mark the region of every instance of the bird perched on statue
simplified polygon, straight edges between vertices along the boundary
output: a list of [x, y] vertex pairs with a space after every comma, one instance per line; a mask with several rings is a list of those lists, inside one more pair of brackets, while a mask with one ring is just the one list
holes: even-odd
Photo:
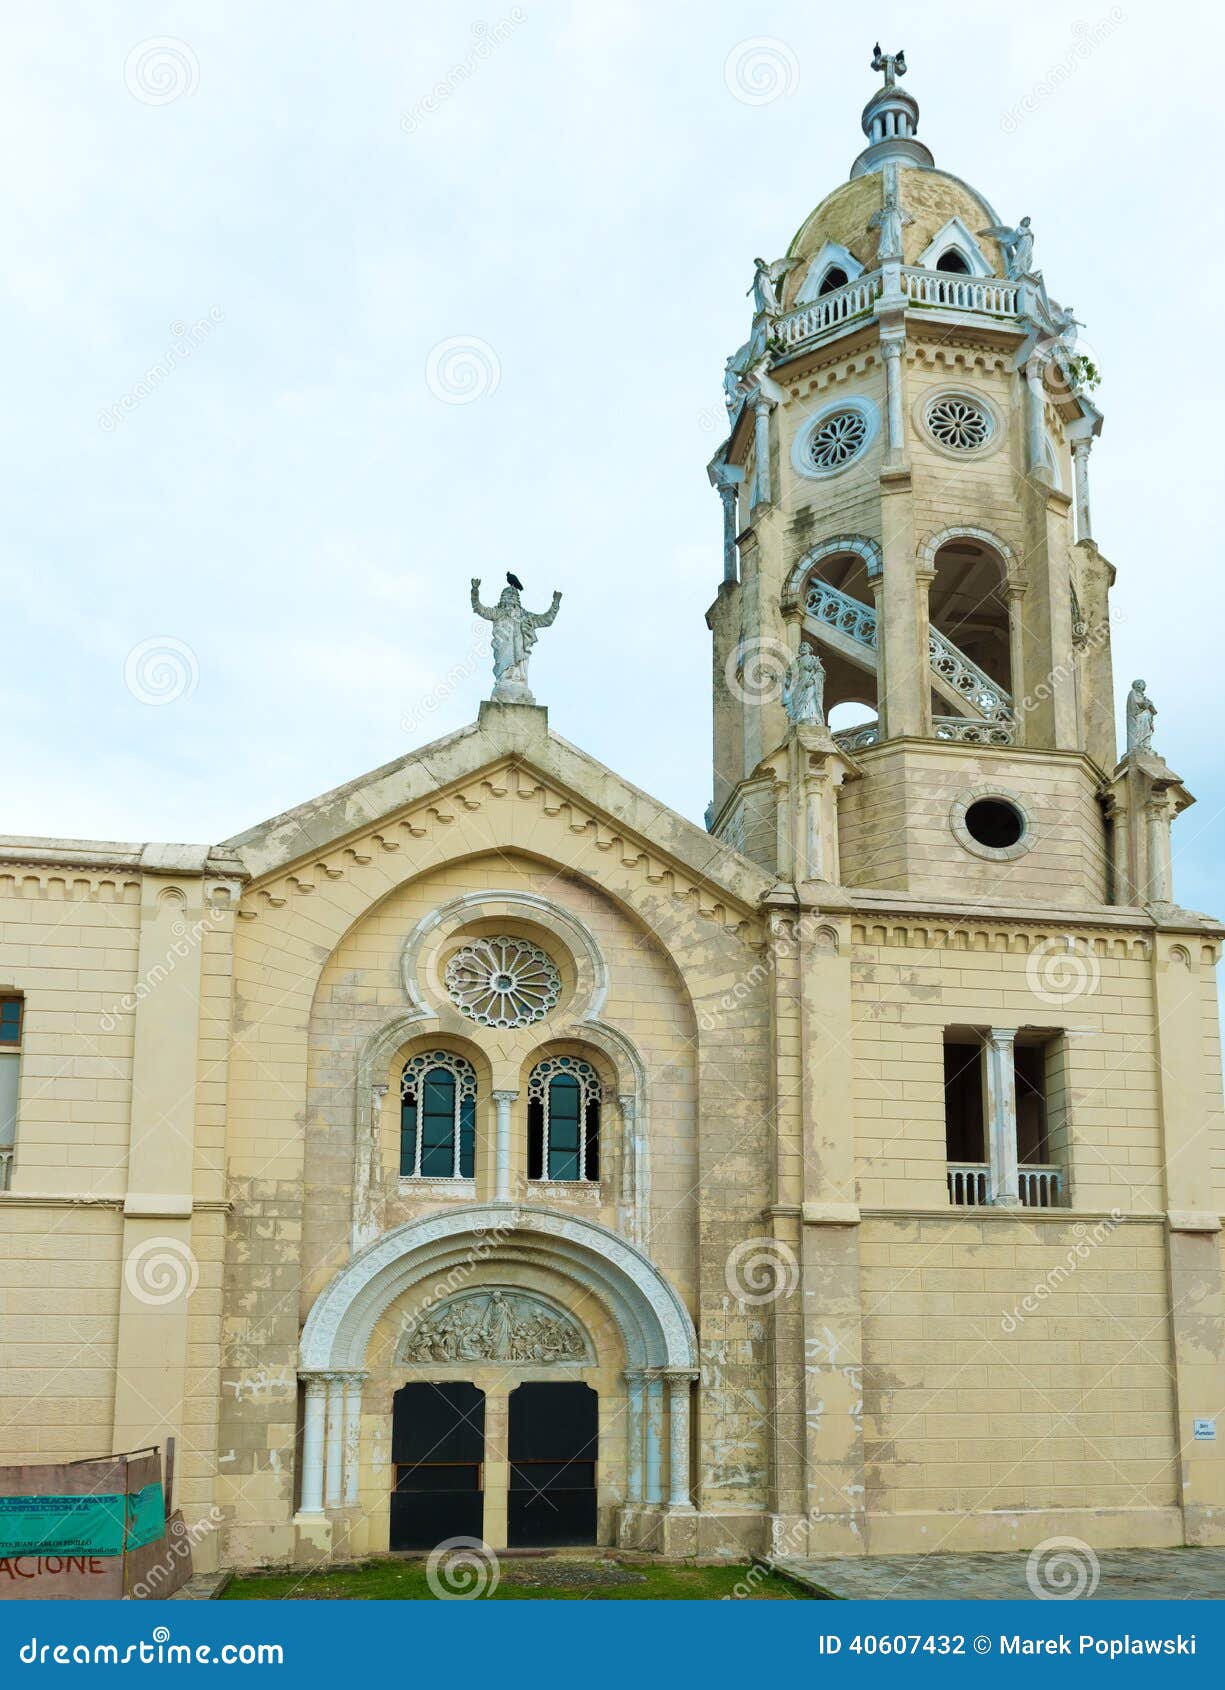
[[509, 585], [519, 591], [523, 591], [523, 584], [513, 572], [507, 572], [506, 576], [506, 580]]

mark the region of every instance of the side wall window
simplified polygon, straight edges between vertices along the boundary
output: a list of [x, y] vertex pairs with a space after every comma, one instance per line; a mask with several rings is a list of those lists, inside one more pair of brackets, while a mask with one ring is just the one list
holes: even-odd
[[579, 1058], [560, 1056], [541, 1062], [531, 1073], [528, 1092], [529, 1179], [557, 1181], [597, 1181], [599, 1177], [601, 1080], [592, 1066]]
[[434, 1051], [409, 1059], [403, 1071], [401, 1089], [401, 1129], [400, 1176], [430, 1179], [470, 1179], [474, 1177], [476, 1076], [470, 1062], [447, 1051]]
[[9, 1188], [16, 1133], [21, 1041], [24, 1004], [19, 996], [0, 996], [0, 1192]]

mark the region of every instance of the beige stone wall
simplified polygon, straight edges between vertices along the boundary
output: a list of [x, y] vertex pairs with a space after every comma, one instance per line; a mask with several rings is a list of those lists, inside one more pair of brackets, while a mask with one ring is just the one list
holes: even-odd
[[1149, 940], [1136, 932], [1085, 928], [1065, 974], [1066, 929], [993, 923], [973, 918], [941, 924], [857, 922], [852, 955], [858, 1194], [865, 1207], [946, 1208], [943, 1042], [945, 1028], [1025, 1027], [1060, 1036], [1068, 1091], [1067, 1133], [1073, 1145], [1069, 1170], [1074, 1206], [1081, 1211], [1161, 1214], [1165, 1208]]
[[[307, 863], [257, 881], [246, 895], [235, 941], [236, 1037], [230, 1068], [229, 1129], [232, 1213], [227, 1251], [227, 1307], [220, 1446], [226, 1453], [219, 1496], [230, 1520], [228, 1552], [242, 1561], [292, 1552], [297, 1324], [350, 1247], [356, 1060], [369, 1035], [409, 1007], [400, 967], [404, 940], [421, 917], [467, 894], [503, 891], [547, 897], [587, 925], [606, 959], [610, 990], [599, 1020], [634, 1042], [646, 1067], [650, 1118], [650, 1231], [643, 1245], [690, 1305], [695, 1320], [719, 1333], [729, 1319], [724, 1271], [728, 1251], [768, 1200], [769, 1072], [762, 993], [737, 991], [755, 962], [754, 921], [724, 902], [558, 787], [519, 768], [493, 768], [383, 820]], [[489, 1034], [449, 1009], [394, 1042], [382, 1080], [391, 1085], [407, 1051], [434, 1040], [471, 1053], [482, 1083], [476, 1199], [491, 1195], [492, 1112], [486, 1098], [495, 1084], [521, 1090], [533, 1048], [585, 1044], [563, 1005], [529, 1035]], [[762, 1400], [761, 1347], [732, 1357], [723, 1393], [695, 1405], [727, 1457], [704, 1477], [714, 1498], [762, 1507], [764, 1472], [740, 1459], [742, 1404]], [[475, 1197], [416, 1192], [396, 1178], [398, 1115], [393, 1089], [381, 1109], [382, 1187], [376, 1206], [380, 1230]], [[607, 1108], [610, 1182], [597, 1199], [549, 1190], [549, 1205], [621, 1227], [624, 1223], [612, 1185], [617, 1170], [619, 1118], [615, 1103]], [[514, 1112], [516, 1176], [522, 1173], [526, 1112], [522, 1097]], [[529, 912], [503, 924], [535, 936]], [[566, 971], [565, 946], [550, 938], [547, 945]]]
[[[840, 791], [839, 826], [842, 876], [848, 885], [904, 890], [919, 896], [1085, 907], [1104, 905], [1107, 899], [1107, 855], [1104, 824], [1094, 771], [1079, 757], [979, 747], [891, 741], [856, 753], [864, 778], [846, 783]], [[1030, 849], [1010, 860], [986, 859], [971, 852], [954, 834], [951, 817], [956, 801], [986, 790], [1016, 797], [1028, 816]]]
[[865, 1218], [861, 1247], [864, 1308], [864, 1404], [870, 1546], [880, 1554], [896, 1549], [1022, 1548], [1062, 1527], [1099, 1544], [1181, 1542], [1163, 1225], [1159, 1220], [1124, 1222], [961, 1215], [945, 1219]]
[[[229, 1044], [231, 888], [214, 877], [202, 880], [203, 850], [192, 873], [186, 860], [158, 858], [156, 873], [142, 867], [140, 847], [50, 844], [47, 861], [7, 862], [0, 869], [0, 985], [23, 993], [25, 1005], [15, 1154], [10, 1192], [0, 1195], [0, 1269], [6, 1316], [0, 1461], [70, 1460], [177, 1439], [176, 1496], [190, 1523], [209, 1518], [216, 1479], [224, 1192], [225, 1078]], [[202, 1567], [215, 1558], [216, 1543], [205, 1535], [195, 1551]]]

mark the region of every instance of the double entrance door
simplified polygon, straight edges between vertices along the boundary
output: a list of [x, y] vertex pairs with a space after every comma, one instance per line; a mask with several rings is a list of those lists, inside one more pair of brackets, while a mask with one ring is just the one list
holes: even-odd
[[[393, 1399], [391, 1549], [430, 1549], [455, 1537], [484, 1538], [486, 1395], [469, 1382], [424, 1382], [405, 1385]], [[595, 1544], [597, 1525], [598, 1400], [596, 1392], [580, 1381], [524, 1383], [510, 1393], [508, 1404], [508, 1474], [506, 1547], [537, 1548]]]

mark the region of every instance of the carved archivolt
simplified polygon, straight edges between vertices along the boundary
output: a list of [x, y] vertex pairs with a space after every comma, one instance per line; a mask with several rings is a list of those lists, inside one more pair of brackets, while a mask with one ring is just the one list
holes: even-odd
[[350, 1260], [319, 1294], [305, 1322], [300, 1345], [300, 1368], [305, 1371], [361, 1367], [373, 1328], [383, 1311], [418, 1285], [457, 1273], [461, 1280], [482, 1263], [549, 1268], [594, 1296], [617, 1322], [629, 1367], [696, 1367], [697, 1347], [693, 1323], [678, 1293], [644, 1252], [603, 1226], [533, 1205], [468, 1205], [393, 1229]]

